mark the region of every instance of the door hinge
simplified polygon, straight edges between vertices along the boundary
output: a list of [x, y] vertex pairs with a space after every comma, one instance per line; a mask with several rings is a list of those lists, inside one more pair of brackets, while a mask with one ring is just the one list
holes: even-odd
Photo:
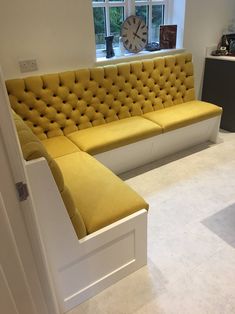
[[16, 188], [18, 193], [19, 201], [23, 201], [27, 199], [29, 195], [28, 191], [27, 184], [22, 182], [18, 182], [14, 185], [16, 185]]

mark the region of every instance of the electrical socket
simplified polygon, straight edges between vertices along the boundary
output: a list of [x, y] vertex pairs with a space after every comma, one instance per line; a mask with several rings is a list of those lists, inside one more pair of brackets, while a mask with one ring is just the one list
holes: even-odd
[[37, 62], [36, 59], [32, 59], [30, 60], [25, 60], [19, 61], [20, 72], [22, 73], [36, 71], [38, 70]]

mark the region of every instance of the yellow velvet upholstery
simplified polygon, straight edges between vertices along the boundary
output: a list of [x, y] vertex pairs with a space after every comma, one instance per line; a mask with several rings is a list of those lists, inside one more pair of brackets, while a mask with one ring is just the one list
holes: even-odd
[[[19, 135], [24, 155], [26, 159], [36, 158], [42, 156], [46, 158], [50, 166], [75, 229], [80, 238], [128, 215], [140, 209], [149, 207], [144, 200], [107, 169], [86, 153], [96, 154], [125, 145], [215, 116], [220, 115], [222, 109], [211, 104], [195, 101], [192, 56], [188, 52], [179, 55], [175, 55], [109, 66], [31, 77], [22, 79], [8, 80], [6, 84], [12, 108], [21, 116], [25, 123], [25, 129]], [[56, 162], [46, 153], [45, 149], [49, 152]], [[16, 124], [23, 124], [22, 120]]]
[[180, 104], [173, 107], [166, 108], [166, 109], [148, 113], [142, 116], [156, 123], [162, 127], [165, 132], [170, 131], [182, 127], [210, 118], [217, 116], [222, 114], [222, 108], [212, 104], [206, 102], [198, 101], [192, 101]]
[[78, 130], [91, 127], [134, 116], [139, 116], [145, 113], [154, 111], [188, 101], [194, 100], [193, 69], [191, 53], [182, 54], [122, 64], [75, 71], [10, 80], [6, 84], [12, 108], [18, 113], [37, 136], [41, 140], [57, 136], [67, 135]]
[[148, 209], [147, 203], [135, 192], [119, 178], [92, 157], [86, 153], [79, 152], [56, 158], [56, 160], [63, 174], [65, 184], [69, 187], [76, 206], [78, 207], [87, 229], [87, 233], [91, 233], [139, 210], [144, 208]]
[[42, 140], [42, 143], [45, 148], [52, 158], [60, 157], [61, 156], [75, 152], [76, 152], [80, 151], [78, 147], [71, 141], [66, 137], [64, 136], [55, 136], [57, 137], [47, 138], [49, 139]]
[[44, 157], [47, 161], [52, 173], [65, 205], [78, 237], [78, 238], [82, 238], [87, 234], [85, 226], [82, 218], [78, 210], [75, 206], [73, 199], [71, 196], [70, 192], [64, 183], [63, 177], [61, 172], [57, 164], [46, 151], [42, 144], [22, 120], [20, 117], [13, 112], [13, 116], [16, 127], [17, 132], [23, 154], [25, 160], [30, 160], [42, 157]]
[[91, 129], [85, 129], [69, 134], [68, 138], [84, 151], [92, 154], [96, 154], [138, 141], [144, 139], [148, 137], [162, 133], [162, 128], [156, 124], [141, 117], [132, 117], [113, 122], [105, 125], [101, 125]]

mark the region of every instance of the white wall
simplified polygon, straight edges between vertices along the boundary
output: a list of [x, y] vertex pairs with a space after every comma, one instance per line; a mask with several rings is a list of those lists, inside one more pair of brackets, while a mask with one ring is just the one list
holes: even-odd
[[197, 95], [200, 98], [202, 85], [204, 69], [204, 64], [206, 49], [206, 47], [217, 45], [224, 29], [228, 26], [230, 20], [235, 17], [235, 0], [186, 0], [186, 7], [184, 35], [184, 47], [193, 54], [194, 61], [195, 79]]
[[[10, 0], [6, 1], [1, 1], [0, 20], [0, 63], [2, 66], [5, 78], [13, 78], [21, 76], [18, 65], [18, 61], [27, 59], [36, 58], [38, 62], [39, 71], [30, 73], [22, 74], [26, 75], [55, 72], [89, 66], [93, 66], [95, 62], [95, 44], [91, 0], [16, 0]], [[230, 19], [235, 17], [235, 0], [172, 0], [172, 4], [171, 9], [174, 13], [174, 18], [169, 22], [178, 24], [178, 35], [177, 46], [179, 47], [183, 45], [187, 50], [193, 53], [195, 69], [196, 87], [197, 95], [200, 95], [204, 66], [205, 48], [217, 44], [221, 35], [222, 31], [227, 25]], [[185, 36], [181, 36], [184, 23]], [[185, 19], [183, 13], [186, 2], [186, 12]]]
[[71, 69], [93, 65], [95, 60], [95, 43], [93, 27], [93, 19], [91, 5], [91, 0], [10, 0], [4, 1], [2, 0], [0, 12], [0, 60], [5, 78], [15, 78], [21, 75], [19, 70], [18, 61], [28, 59], [36, 58], [38, 62], [39, 71], [32, 74], [46, 73]]

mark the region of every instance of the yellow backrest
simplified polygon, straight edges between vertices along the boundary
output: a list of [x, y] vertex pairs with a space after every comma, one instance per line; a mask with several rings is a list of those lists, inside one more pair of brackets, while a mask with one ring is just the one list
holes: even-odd
[[[30, 160], [42, 157], [44, 157], [47, 161], [52, 173], [65, 205], [78, 237], [79, 238], [83, 237], [87, 234], [85, 226], [82, 218], [78, 210], [75, 206], [74, 202], [70, 193], [68, 189], [64, 184], [63, 176], [57, 164], [50, 156], [46, 151], [39, 139], [36, 137], [17, 114], [13, 112], [13, 116], [17, 131], [21, 147], [23, 154], [25, 160]], [[47, 205], [50, 206], [50, 204]]]
[[32, 77], [22, 79], [8, 80], [6, 84], [12, 108], [17, 112], [40, 140], [59, 135], [66, 135], [77, 130], [94, 126], [160, 109], [187, 101], [194, 100], [194, 86], [192, 56], [188, 52], [180, 55], [175, 55], [146, 60], [94, 68]]

